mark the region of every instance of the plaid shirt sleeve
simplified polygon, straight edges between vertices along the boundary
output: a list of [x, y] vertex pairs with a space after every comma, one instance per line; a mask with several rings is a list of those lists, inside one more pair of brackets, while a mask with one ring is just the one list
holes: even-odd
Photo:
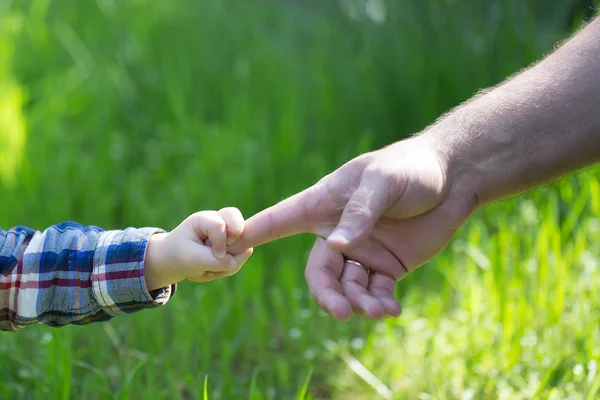
[[6, 231], [0, 230], [0, 330], [14, 331], [29, 325], [41, 323], [56, 327], [72, 324], [80, 325], [107, 320], [117, 316], [164, 305], [176, 291], [176, 285], [149, 292], [145, 286], [144, 271], [144, 259], [149, 236], [163, 230], [155, 228], [148, 228], [107, 231], [95, 226], [84, 226], [70, 221], [49, 227], [43, 232], [20, 226]]

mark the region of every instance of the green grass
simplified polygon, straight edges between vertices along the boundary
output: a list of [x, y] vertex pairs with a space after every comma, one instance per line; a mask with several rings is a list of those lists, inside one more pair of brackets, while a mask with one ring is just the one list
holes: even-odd
[[[39, 228], [68, 219], [109, 228], [158, 226], [170, 229], [193, 211], [236, 205], [248, 216], [306, 187], [353, 156], [417, 132], [447, 110], [540, 57], [580, 25], [586, 7], [583, 1], [383, 1], [387, 8], [383, 24], [339, 5], [353, 2], [204, 0], [200, 1], [78, 0], [0, 0], [0, 223], [3, 228], [19, 224]], [[394, 398], [457, 399], [596, 398], [600, 384], [596, 361], [600, 358], [599, 298], [600, 174], [595, 170], [481, 211], [462, 230], [444, 253], [397, 286], [405, 311], [400, 319], [377, 323], [357, 319], [345, 325], [324, 315], [309, 297], [302, 273], [313, 238], [305, 234], [260, 247], [245, 268], [233, 278], [206, 284], [182, 283], [176, 297], [165, 307], [95, 325], [57, 329], [39, 326], [0, 336], [0, 398], [22, 399], [261, 398], [379, 398], [392, 392]]]

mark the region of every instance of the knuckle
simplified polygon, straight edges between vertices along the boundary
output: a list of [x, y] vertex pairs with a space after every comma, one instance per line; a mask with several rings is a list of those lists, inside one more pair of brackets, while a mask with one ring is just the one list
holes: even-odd
[[243, 219], [243, 216], [240, 210], [236, 207], [226, 207], [219, 210], [218, 214], [231, 219], [237, 219], [239, 218]]
[[398, 172], [398, 166], [394, 165], [386, 165], [379, 163], [377, 164], [373, 164], [366, 168], [363, 173], [363, 178], [369, 180], [376, 181], [380, 184], [385, 185], [389, 187], [395, 184], [398, 180], [399, 173]]
[[277, 229], [277, 226], [273, 213], [268, 213], [266, 214], [267, 218], [268, 236], [272, 238], [279, 239], [281, 235], [279, 233]]
[[199, 211], [194, 213], [190, 216], [191, 218], [204, 219], [209, 218], [216, 213], [214, 212], [216, 211], [206, 210], [202, 210], [204, 211]]
[[243, 231], [243, 227], [237, 226], [229, 226], [228, 225], [227, 230], [230, 235], [233, 235], [238, 237], [242, 235]]
[[230, 214], [235, 213], [239, 210], [237, 208], [233, 207], [223, 207], [225, 208], [221, 208], [218, 212], [220, 214]]
[[194, 226], [203, 230], [209, 229], [213, 227], [215, 222], [221, 218], [217, 215], [215, 211], [199, 211], [189, 216], [186, 220], [190, 222]]
[[220, 231], [218, 232], [225, 230], [226, 226], [226, 225], [225, 221], [221, 218], [212, 218], [210, 222], [210, 228], [216, 231]]
[[354, 200], [350, 200], [347, 204], [345, 208], [345, 213], [350, 216], [352, 216], [371, 219], [372, 215], [372, 211], [364, 204], [358, 201]]
[[364, 283], [363, 285], [357, 278], [353, 277], [345, 277], [347, 278], [342, 277], [341, 282], [344, 287], [349, 290], [356, 289], [354, 288], [364, 287]]

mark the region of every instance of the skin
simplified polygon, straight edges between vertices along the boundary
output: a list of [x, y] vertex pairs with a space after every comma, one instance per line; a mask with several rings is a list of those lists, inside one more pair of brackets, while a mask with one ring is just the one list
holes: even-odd
[[244, 230], [244, 220], [240, 211], [236, 208], [225, 208], [219, 211], [202, 211], [191, 215], [172, 231], [168, 233], [160, 233], [152, 235], [149, 240], [144, 263], [145, 282], [148, 290], [152, 290], [168, 286], [186, 279], [195, 282], [206, 282], [219, 278], [230, 276], [236, 273], [252, 254], [253, 248], [243, 249], [234, 255], [226, 253], [226, 246], [235, 243]]
[[[257, 214], [248, 220], [242, 236], [227, 252], [233, 254], [284, 237], [301, 233], [314, 233], [317, 237], [308, 261], [305, 274], [311, 294], [323, 309], [339, 320], [346, 321], [355, 313], [374, 319], [399, 315], [402, 307], [394, 297], [396, 282], [437, 255], [450, 241], [456, 231], [478, 209], [490, 203], [545, 183], [600, 161], [600, 19], [596, 19], [546, 58], [495, 87], [488, 89], [450, 112], [419, 134], [379, 150], [364, 154], [351, 160], [309, 188]], [[359, 266], [344, 261], [348, 259], [359, 261], [370, 269], [370, 274]]]

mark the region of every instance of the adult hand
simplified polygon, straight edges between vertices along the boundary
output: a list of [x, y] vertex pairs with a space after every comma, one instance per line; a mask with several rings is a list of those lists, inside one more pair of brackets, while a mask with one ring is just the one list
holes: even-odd
[[[475, 208], [474, 198], [466, 188], [453, 187], [444, 158], [425, 137], [415, 137], [353, 159], [309, 188], [257, 214], [248, 220], [243, 235], [230, 251], [234, 253], [239, 250], [256, 246], [277, 239], [304, 232], [315, 233], [318, 237], [309, 258], [305, 274], [311, 294], [324, 310], [340, 320], [348, 320], [353, 312], [367, 316], [372, 319], [399, 315], [402, 309], [394, 296], [396, 282], [430, 259], [446, 246], [456, 230]], [[360, 266], [347, 260], [358, 261], [369, 269], [370, 273]]]
[[[302, 232], [312, 232], [319, 236], [310, 256], [306, 271], [306, 279], [313, 296], [323, 308], [339, 319], [348, 320], [353, 310], [375, 319], [388, 315], [399, 315], [400, 307], [394, 296], [395, 282], [436, 255], [449, 241], [454, 233], [477, 207], [551, 181], [560, 176], [600, 162], [600, 34], [600, 18], [597, 18], [552, 54], [530, 68], [453, 110], [419, 136], [355, 158], [308, 189], [252, 217], [233, 253], [278, 238]], [[359, 265], [344, 260], [359, 261], [371, 270], [370, 275]]]

